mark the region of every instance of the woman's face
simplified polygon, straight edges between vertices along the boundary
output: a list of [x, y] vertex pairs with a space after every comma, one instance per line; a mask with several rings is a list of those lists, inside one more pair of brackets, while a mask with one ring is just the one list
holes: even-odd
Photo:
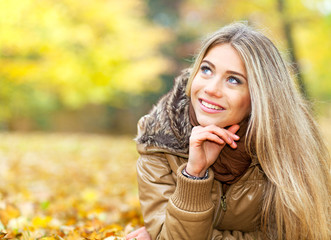
[[198, 121], [201, 126], [215, 125], [221, 127], [226, 127], [240, 122], [249, 115], [251, 108], [251, 103], [245, 66], [236, 50], [229, 44], [224, 44], [220, 45], [217, 45], [210, 49], [202, 61], [199, 70], [193, 80], [191, 88], [191, 101]]

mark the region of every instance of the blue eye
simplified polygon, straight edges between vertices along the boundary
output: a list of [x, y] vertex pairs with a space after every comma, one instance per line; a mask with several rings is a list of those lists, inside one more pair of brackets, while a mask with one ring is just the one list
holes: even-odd
[[229, 83], [234, 84], [241, 84], [242, 83], [239, 79], [232, 76], [228, 78]]
[[201, 66], [200, 68], [203, 74], [209, 75], [213, 74], [212, 73], [211, 69], [207, 66]]

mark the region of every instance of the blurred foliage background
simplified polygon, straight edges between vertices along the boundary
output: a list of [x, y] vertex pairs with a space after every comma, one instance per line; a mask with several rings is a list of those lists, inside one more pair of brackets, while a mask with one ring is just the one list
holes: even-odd
[[143, 224], [138, 199], [135, 165], [138, 156], [133, 139], [138, 119], [148, 112], [157, 99], [171, 88], [174, 77], [180, 74], [181, 70], [190, 66], [203, 36], [231, 22], [243, 20], [260, 29], [275, 42], [291, 64], [299, 88], [312, 105], [327, 141], [331, 142], [331, 50], [331, 0], [119, 0], [0, 0], [0, 239], [42, 239], [46, 240], [63, 239], [124, 239], [124, 235]]
[[293, 71], [297, 78], [299, 86], [313, 103], [318, 116], [330, 118], [331, 86], [331, 70], [330, 66], [331, 52], [331, 2], [327, 0], [211, 0], [204, 1], [192, 0], [79, 0], [1, 0], [0, 8], [0, 130], [6, 130], [117, 133], [134, 134], [138, 118], [148, 112], [152, 104], [171, 87], [174, 77], [191, 64], [202, 37], [224, 25], [234, 21], [244, 20], [264, 31], [272, 39], [293, 64]]

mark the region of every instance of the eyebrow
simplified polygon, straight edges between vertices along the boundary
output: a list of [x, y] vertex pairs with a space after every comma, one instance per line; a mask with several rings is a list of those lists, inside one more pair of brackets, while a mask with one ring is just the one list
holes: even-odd
[[[227, 72], [227, 73], [241, 76], [243, 78], [247, 81], [247, 79], [244, 75], [240, 73], [235, 71], [230, 70], [225, 72]], [[201, 64], [202, 63], [205, 62], [210, 65], [211, 65], [211, 67], [215, 69], [216, 68], [214, 64], [211, 62], [207, 60], [202, 60]]]

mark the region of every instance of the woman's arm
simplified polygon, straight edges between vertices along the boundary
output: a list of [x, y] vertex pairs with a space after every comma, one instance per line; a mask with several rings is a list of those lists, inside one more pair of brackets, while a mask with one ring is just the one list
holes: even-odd
[[214, 206], [211, 199], [211, 189], [213, 181], [213, 172], [211, 171], [208, 179], [204, 180], [191, 180], [182, 175], [181, 171], [186, 165], [182, 165], [178, 170], [177, 175], [177, 184], [172, 172], [165, 156], [162, 154], [141, 155], [138, 161], [137, 166], [139, 193], [141, 206], [146, 228], [152, 239], [210, 239], [213, 231], [212, 219], [213, 219]]
[[[183, 176], [181, 172], [185, 164], [180, 167], [177, 172], [177, 187], [176, 185], [169, 165], [163, 154], [152, 154], [150, 155], [143, 155], [139, 158], [137, 166], [140, 200], [146, 229], [151, 236], [151, 239], [216, 239], [222, 239], [233, 240], [238, 239], [242, 240], [263, 239], [260, 231], [245, 233], [238, 231], [221, 231], [214, 229], [212, 221], [214, 212], [214, 206], [211, 200], [211, 195], [210, 190], [212, 186], [213, 176], [212, 170], [210, 170], [208, 179], [204, 180], [191, 180]], [[154, 175], [160, 173], [160, 177]], [[144, 240], [149, 238], [140, 238]]]

